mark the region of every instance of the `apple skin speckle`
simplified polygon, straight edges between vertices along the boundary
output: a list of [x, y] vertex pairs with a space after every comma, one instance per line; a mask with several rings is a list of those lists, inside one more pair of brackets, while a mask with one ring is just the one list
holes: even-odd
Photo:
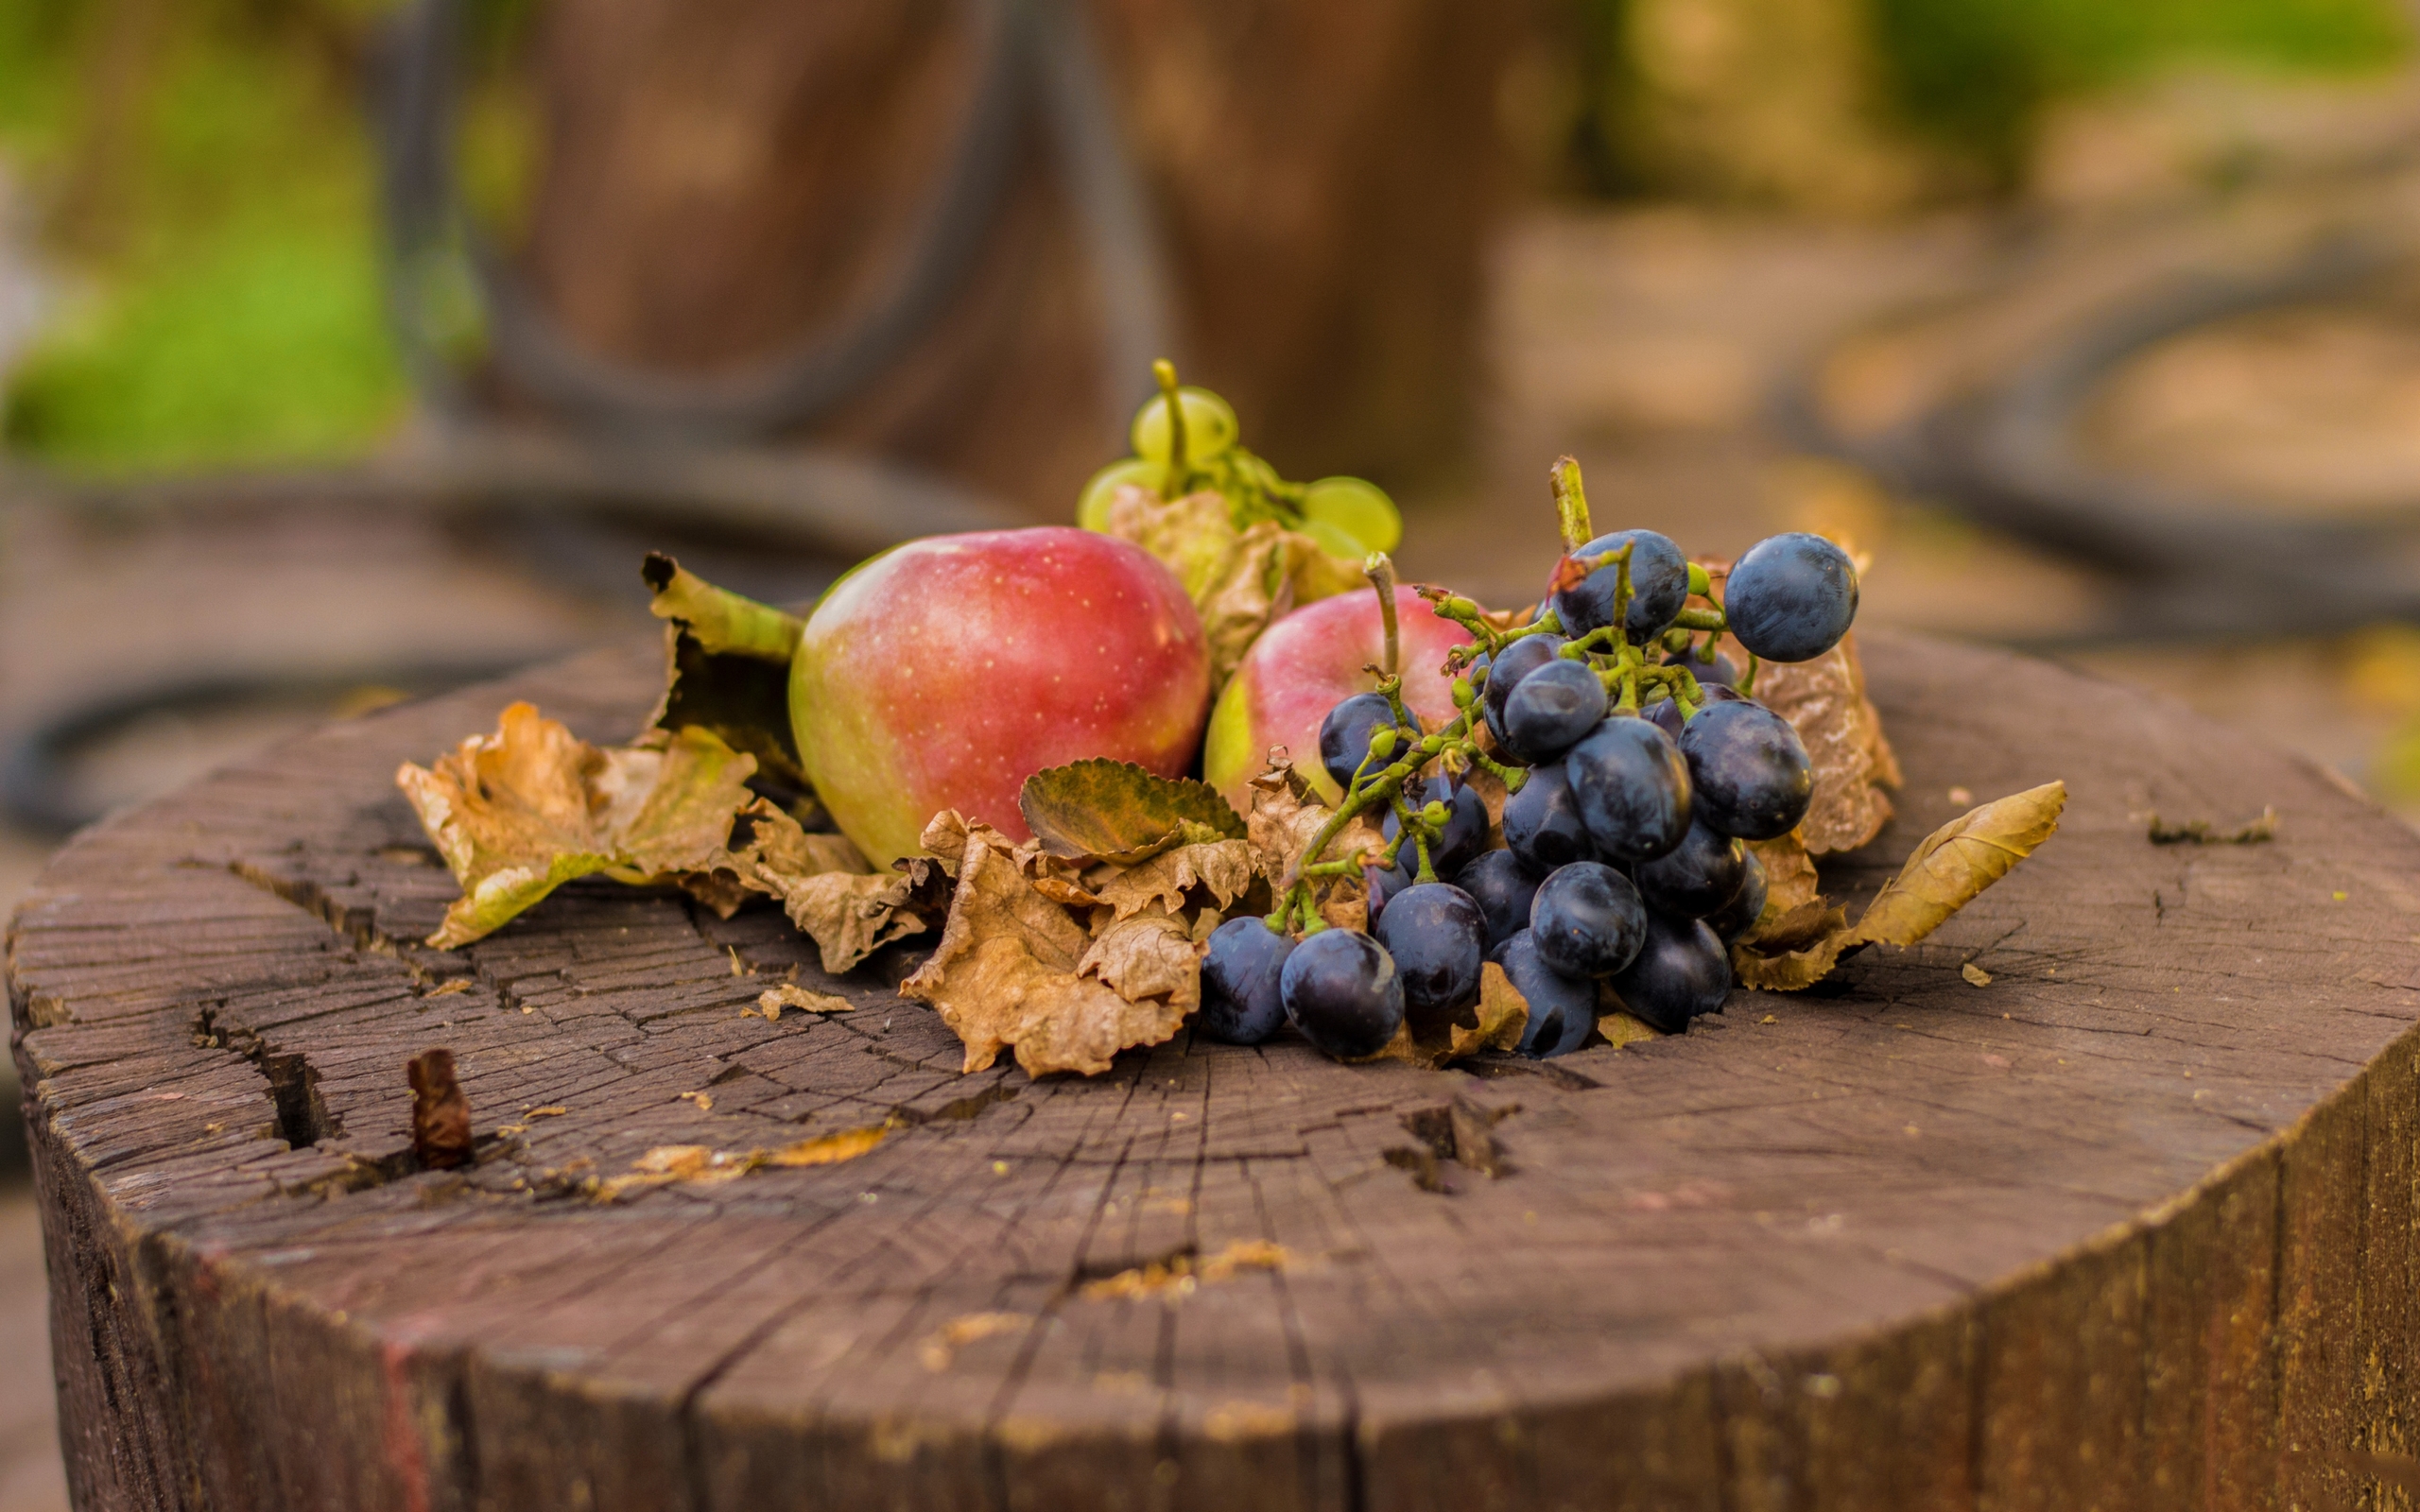
[[1015, 796], [1032, 771], [1092, 756], [1133, 762], [1167, 777], [1188, 769], [1208, 711], [1209, 658], [1200, 619], [1174, 576], [1146, 550], [1117, 539], [1063, 526], [929, 538], [894, 549], [850, 573], [813, 611], [791, 666], [791, 720], [806, 768], [836, 821], [878, 867], [912, 850], [931, 814], [950, 807], [1022, 840], [1028, 833]]

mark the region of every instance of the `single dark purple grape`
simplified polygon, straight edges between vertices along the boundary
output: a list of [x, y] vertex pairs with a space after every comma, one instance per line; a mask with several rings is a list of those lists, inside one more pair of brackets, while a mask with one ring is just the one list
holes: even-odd
[[1740, 887], [1723, 906], [1706, 918], [1705, 921], [1726, 946], [1745, 935], [1761, 917], [1769, 895], [1767, 875], [1760, 860], [1754, 850], [1747, 850]]
[[1201, 964], [1200, 1029], [1211, 1039], [1236, 1044], [1255, 1044], [1267, 1039], [1286, 1020], [1279, 990], [1280, 972], [1295, 943], [1288, 935], [1270, 929], [1260, 918], [1240, 917], [1225, 920], [1212, 933]]
[[1620, 714], [1608, 717], [1565, 755], [1564, 762], [1577, 810], [1597, 851], [1602, 859], [1634, 863], [1665, 854], [1680, 843], [1690, 824], [1692, 797], [1689, 768], [1672, 741], [1650, 720]]
[[1530, 763], [1551, 760], [1583, 736], [1606, 714], [1607, 699], [1602, 681], [1594, 670], [1576, 660], [1558, 659], [1527, 675], [1507, 698], [1501, 728], [1507, 748]]
[[1610, 985], [1631, 1015], [1667, 1035], [1685, 1031], [1690, 1018], [1720, 1009], [1733, 981], [1726, 949], [1704, 921], [1650, 914], [1646, 921], [1643, 943], [1630, 966], [1611, 978]]
[[1442, 883], [1414, 885], [1389, 902], [1373, 935], [1393, 958], [1401, 980], [1405, 1015], [1416, 1034], [1440, 1032], [1459, 1011], [1478, 1002], [1488, 923], [1479, 903], [1461, 887]]
[[1739, 670], [1726, 654], [1717, 650], [1711, 662], [1701, 658], [1696, 647], [1692, 647], [1689, 651], [1668, 655], [1663, 660], [1666, 666], [1685, 666], [1701, 685], [1705, 687], [1736, 685]]
[[[1449, 816], [1442, 833], [1429, 844], [1431, 867], [1439, 880], [1450, 879], [1487, 847], [1490, 825], [1485, 802], [1474, 789], [1439, 775], [1418, 787], [1416, 797], [1407, 793], [1407, 799], [1416, 810], [1434, 800], [1446, 803]], [[1409, 878], [1418, 870], [1418, 848], [1408, 837], [1398, 838], [1402, 824], [1391, 808], [1381, 825], [1384, 838], [1394, 843], [1397, 869]]]
[[1718, 833], [1750, 840], [1772, 839], [1789, 832], [1806, 814], [1812, 795], [1811, 762], [1790, 723], [1754, 700], [1711, 702], [1689, 721], [1679, 746], [1686, 760], [1699, 821]]
[[1597, 988], [1594, 981], [1567, 977], [1554, 971], [1540, 957], [1532, 933], [1525, 928], [1493, 950], [1491, 956], [1528, 1004], [1528, 1018], [1517, 1048], [1519, 1053], [1538, 1059], [1568, 1054], [1583, 1045], [1596, 1022]]
[[[1689, 582], [1688, 562], [1677, 544], [1657, 532], [1629, 529], [1600, 536], [1570, 555], [1583, 558], [1617, 550], [1627, 541], [1633, 546], [1629, 566], [1633, 595], [1625, 621], [1625, 636], [1633, 644], [1644, 644], [1668, 627], [1685, 606]], [[1550, 600], [1565, 635], [1574, 638], [1611, 624], [1618, 591], [1618, 571], [1611, 564], [1594, 570], [1582, 583], [1554, 594]]]
[[1391, 955], [1369, 936], [1354, 930], [1328, 928], [1305, 937], [1288, 955], [1280, 971], [1280, 994], [1287, 1019], [1317, 1048], [1337, 1059], [1374, 1055], [1392, 1040], [1405, 1020], [1403, 984]]
[[1540, 878], [1509, 849], [1485, 851], [1459, 871], [1454, 883], [1478, 904], [1486, 922], [1486, 946], [1491, 952], [1515, 933], [1528, 927], [1530, 909]]
[[1505, 703], [1514, 686], [1529, 674], [1556, 660], [1556, 653], [1566, 642], [1564, 637], [1550, 634], [1535, 634], [1514, 641], [1489, 661], [1489, 673], [1482, 698], [1483, 716], [1500, 745], [1503, 741]]
[[1540, 878], [1571, 862], [1594, 858], [1594, 848], [1579, 813], [1563, 762], [1531, 767], [1520, 790], [1507, 797], [1503, 812], [1503, 834], [1510, 851]]
[[1624, 875], [1599, 862], [1577, 862], [1560, 868], [1543, 881], [1532, 902], [1530, 924], [1536, 948], [1547, 964], [1567, 977], [1596, 977], [1621, 971], [1638, 951], [1646, 924], [1646, 910], [1634, 885]]
[[1322, 721], [1320, 733], [1320, 751], [1323, 768], [1340, 788], [1347, 788], [1368, 755], [1371, 736], [1376, 730], [1392, 726], [1397, 730], [1397, 756], [1401, 755], [1404, 744], [1420, 738], [1416, 717], [1409, 727], [1399, 722], [1386, 697], [1374, 692], [1351, 696], [1335, 705]]
[[1750, 548], [1732, 568], [1725, 587], [1724, 603], [1728, 631], [1748, 650], [1761, 659], [1787, 663], [1808, 661], [1831, 649], [1851, 627], [1858, 605], [1858, 585], [1853, 562], [1840, 547], [1817, 535], [1791, 533], [1767, 538]]
[[1651, 909], [1678, 918], [1704, 918], [1718, 911], [1737, 893], [1745, 874], [1746, 850], [1739, 840], [1712, 831], [1703, 822], [1694, 822], [1679, 846], [1663, 856], [1637, 864], [1633, 876], [1641, 896]]

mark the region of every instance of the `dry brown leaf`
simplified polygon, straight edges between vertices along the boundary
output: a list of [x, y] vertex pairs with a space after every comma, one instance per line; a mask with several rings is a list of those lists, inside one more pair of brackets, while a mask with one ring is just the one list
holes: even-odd
[[873, 875], [829, 872], [803, 878], [787, 885], [780, 896], [791, 923], [816, 941], [824, 971], [842, 975], [888, 942], [926, 932], [942, 911], [942, 892], [929, 882], [934, 874], [908, 858], [906, 871]]
[[793, 985], [785, 984], [765, 990], [758, 998], [758, 1007], [768, 1021], [777, 1021], [785, 1008], [821, 1014], [854, 1011], [857, 1005], [846, 999], [834, 995], [815, 992]]
[[1807, 850], [1815, 856], [1854, 850], [1873, 840], [1893, 812], [1885, 789], [1899, 786], [1900, 772], [1867, 692], [1853, 632], [1823, 656], [1804, 663], [1766, 663], [1757, 669], [1754, 685], [1755, 699], [1790, 721], [1807, 750], [1813, 769], [1813, 792], [1809, 807], [1796, 833]]
[[931, 1003], [966, 1047], [965, 1071], [988, 1068], [1002, 1048], [1013, 1048], [1019, 1065], [1033, 1076], [1063, 1071], [1105, 1072], [1119, 1050], [1166, 1041], [1181, 1026], [1186, 1008], [1155, 996], [1131, 1002], [1103, 980], [1080, 973], [1094, 942], [1087, 929], [1029, 883], [1016, 850], [981, 827], [972, 827], [959, 852], [957, 884], [941, 943], [922, 968], [900, 986], [901, 994]]
[[2054, 782], [1976, 808], [1928, 835], [1852, 927], [1838, 909], [1825, 910], [1819, 899], [1759, 930], [1754, 940], [1734, 947], [1734, 972], [1742, 986], [1770, 990], [1798, 990], [1828, 975], [1841, 956], [1868, 944], [1910, 945], [1922, 940], [1956, 911], [2009, 871], [2054, 833], [2066, 798], [2064, 782]]
[[1250, 888], [1255, 873], [1254, 852], [1247, 841], [1224, 840], [1214, 843], [1181, 846], [1125, 870], [1096, 889], [1094, 901], [1112, 908], [1120, 920], [1154, 906], [1174, 914], [1188, 905], [1188, 894], [1197, 888], [1208, 896], [1211, 906], [1223, 909]]
[[755, 771], [754, 758], [733, 750], [709, 731], [690, 727], [648, 746], [599, 749], [527, 703], [517, 701], [503, 712], [495, 734], [471, 737], [428, 768], [406, 762], [395, 778], [464, 893], [427, 943], [445, 950], [483, 937], [574, 878], [610, 870], [634, 881], [710, 868], [722, 857], [735, 814], [752, 800], [744, 782]]
[[1817, 897], [1820, 885], [1817, 868], [1795, 830], [1789, 833], [1771, 841], [1749, 842], [1749, 847], [1764, 868], [1768, 887], [1767, 900], [1760, 920], [1772, 921]]
[[[1271, 752], [1271, 765], [1263, 774], [1251, 780], [1252, 811], [1247, 819], [1247, 833], [1259, 871], [1275, 885], [1282, 885], [1305, 850], [1333, 814], [1282, 756], [1282, 747]], [[1385, 852], [1386, 842], [1377, 822], [1360, 815], [1341, 829], [1316, 860], [1339, 860], [1357, 854], [1372, 861]]]
[[1094, 940], [1079, 966], [1077, 974], [1098, 978], [1132, 1003], [1153, 998], [1163, 999], [1183, 1017], [1200, 1005], [1200, 952], [1186, 919], [1165, 913], [1136, 915], [1112, 923]]
[[453, 1052], [438, 1047], [414, 1056], [406, 1064], [406, 1078], [412, 1096], [411, 1127], [414, 1153], [424, 1167], [446, 1170], [471, 1161], [474, 1153], [470, 1105], [458, 1081]]

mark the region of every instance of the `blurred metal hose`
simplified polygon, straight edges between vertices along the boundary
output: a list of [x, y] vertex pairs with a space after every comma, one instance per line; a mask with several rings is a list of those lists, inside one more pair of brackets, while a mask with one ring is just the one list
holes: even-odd
[[388, 42], [376, 112], [389, 228], [390, 308], [408, 368], [434, 410], [460, 423], [472, 414], [459, 375], [444, 356], [431, 304], [454, 271], [466, 264], [487, 318], [489, 350], [499, 370], [579, 430], [690, 446], [759, 438], [816, 421], [880, 377], [944, 312], [976, 263], [1013, 176], [1022, 125], [1030, 105], [1046, 117], [1100, 293], [1105, 404], [1122, 436], [1131, 396], [1148, 386], [1149, 361], [1169, 353], [1167, 282], [1145, 196], [1120, 143], [1105, 81], [1085, 27], [1059, 0], [965, 0], [966, 20], [977, 40], [975, 79], [968, 113], [889, 286], [879, 300], [782, 352], [724, 374], [669, 374], [613, 360], [586, 349], [544, 309], [460, 204], [453, 170], [455, 69], [462, 0], [416, 0], [397, 16]]
[[1775, 422], [1795, 445], [1858, 465], [1902, 493], [1944, 499], [1979, 523], [2127, 577], [2130, 586], [2117, 622], [2039, 643], [2050, 645], [2113, 639], [2172, 640], [2347, 629], [2384, 619], [2420, 619], [2420, 587], [2409, 568], [2420, 501], [2384, 520], [2359, 524], [2271, 518], [2204, 491], [2111, 470], [2088, 458], [2077, 443], [2077, 414], [2115, 369], [2162, 341], [2221, 319], [2323, 298], [2406, 260], [2407, 250], [2342, 236], [2321, 242], [2283, 267], [2254, 277], [2199, 276], [2162, 282], [2037, 350], [2005, 380], [1872, 436], [1848, 436], [1828, 420], [1818, 389], [1820, 360], [1788, 375], [1774, 397]]

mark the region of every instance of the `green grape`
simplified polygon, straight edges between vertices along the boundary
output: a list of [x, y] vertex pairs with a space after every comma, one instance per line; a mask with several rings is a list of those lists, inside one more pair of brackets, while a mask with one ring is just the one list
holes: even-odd
[[1367, 556], [1370, 549], [1356, 537], [1326, 520], [1305, 519], [1299, 527], [1301, 533], [1309, 537], [1327, 554], [1357, 564]]
[[1356, 477], [1340, 476], [1322, 479], [1307, 486], [1300, 506], [1306, 522], [1322, 522], [1358, 541], [1363, 551], [1392, 551], [1401, 542], [1402, 522], [1395, 506], [1385, 492], [1373, 484]]
[[1163, 464], [1139, 457], [1129, 457], [1112, 463], [1096, 472], [1085, 486], [1080, 497], [1076, 522], [1083, 529], [1106, 533], [1111, 503], [1119, 487], [1130, 485], [1156, 490], [1161, 485], [1166, 471]]
[[[1238, 435], [1237, 418], [1226, 401], [1209, 390], [1190, 386], [1178, 389], [1184, 421], [1186, 463], [1198, 466], [1220, 455], [1236, 445]], [[1165, 465], [1169, 459], [1169, 429], [1165, 396], [1153, 396], [1137, 412], [1129, 432], [1136, 455]]]

